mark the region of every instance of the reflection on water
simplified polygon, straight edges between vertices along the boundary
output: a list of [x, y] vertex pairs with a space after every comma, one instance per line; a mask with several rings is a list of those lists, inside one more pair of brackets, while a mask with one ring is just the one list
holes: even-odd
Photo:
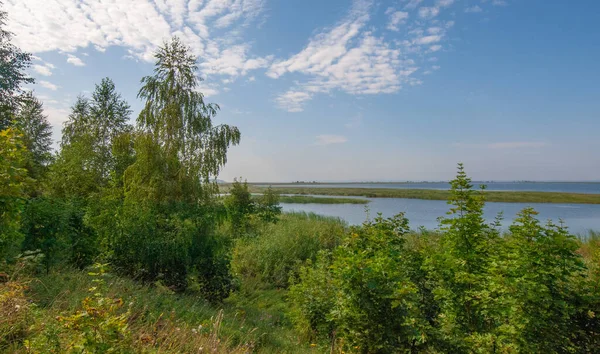
[[[572, 233], [586, 233], [589, 229], [600, 230], [600, 205], [576, 204], [516, 203], [486, 203], [485, 218], [491, 222], [500, 211], [504, 214], [503, 227], [510, 225], [518, 212], [529, 205], [539, 212], [538, 218], [543, 221], [551, 219], [557, 224], [561, 218]], [[423, 226], [431, 230], [438, 226], [437, 218], [446, 214], [450, 207], [445, 201], [391, 198], [363, 198], [371, 201], [367, 206], [370, 215], [374, 216], [378, 213], [382, 213], [384, 217], [389, 217], [400, 212], [405, 212], [413, 229]], [[284, 211], [299, 211], [312, 212], [323, 215], [339, 217], [351, 224], [361, 224], [367, 217], [364, 205], [348, 204], [282, 204]]]

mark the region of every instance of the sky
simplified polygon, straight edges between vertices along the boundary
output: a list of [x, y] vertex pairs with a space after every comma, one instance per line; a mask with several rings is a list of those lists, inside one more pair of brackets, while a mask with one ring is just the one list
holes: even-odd
[[206, 100], [221, 105], [214, 123], [236, 125], [242, 132], [241, 144], [230, 149], [228, 161], [219, 178], [229, 181], [238, 176], [253, 182], [303, 181], [398, 181], [449, 180], [454, 176], [457, 162], [463, 162], [469, 175], [476, 180], [537, 180], [570, 181], [600, 180], [600, 23], [600, 2], [591, 0], [204, 0], [3, 0], [14, 45], [35, 55], [30, 72], [37, 82], [29, 87], [42, 100], [57, 139], [77, 95], [89, 95], [102, 78], [110, 77], [133, 109], [132, 123], [143, 104], [137, 97], [141, 77], [152, 74], [155, 49], [172, 36], [179, 36], [198, 58], [198, 74]]

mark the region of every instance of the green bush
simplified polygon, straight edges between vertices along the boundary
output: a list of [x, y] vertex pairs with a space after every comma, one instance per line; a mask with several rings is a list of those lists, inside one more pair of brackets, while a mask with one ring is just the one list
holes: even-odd
[[309, 330], [317, 336], [328, 335], [332, 340], [336, 336], [343, 339], [345, 349], [367, 353], [416, 352], [423, 346], [428, 327], [427, 323], [418, 304], [420, 299], [417, 285], [411, 280], [410, 267], [406, 266], [409, 256], [405, 247], [405, 236], [409, 233], [408, 220], [401, 214], [387, 220], [379, 216], [372, 221], [367, 221], [360, 227], [352, 228], [339, 247], [334, 250], [329, 265], [328, 258], [322, 255], [314, 270], [304, 268], [301, 273], [301, 282], [291, 288], [290, 295], [294, 317], [300, 326], [309, 326]]

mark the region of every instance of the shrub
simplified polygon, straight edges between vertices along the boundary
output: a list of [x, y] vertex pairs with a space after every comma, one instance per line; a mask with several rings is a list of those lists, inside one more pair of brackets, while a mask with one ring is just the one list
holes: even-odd
[[367, 221], [360, 227], [354, 227], [346, 236], [341, 245], [332, 252], [331, 265], [327, 265], [327, 257], [322, 256], [314, 269], [303, 269], [300, 276], [301, 282], [293, 286], [290, 293], [297, 325], [304, 326], [308, 325], [313, 333], [320, 335], [338, 336], [342, 339], [348, 349], [366, 353], [386, 353], [406, 351], [414, 352], [423, 346], [429, 326], [421, 313], [417, 286], [412, 282], [409, 268], [404, 265], [408, 259], [405, 247], [405, 235], [409, 233], [408, 220], [401, 214], [387, 220], [379, 216], [373, 221]]

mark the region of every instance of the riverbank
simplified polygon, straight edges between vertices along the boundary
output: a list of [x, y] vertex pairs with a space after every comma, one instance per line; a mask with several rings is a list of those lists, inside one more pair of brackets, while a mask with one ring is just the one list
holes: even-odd
[[[278, 187], [274, 184], [273, 189], [281, 194], [308, 195], [321, 195], [341, 197], [348, 196], [352, 196], [372, 198], [398, 198], [432, 200], [447, 200], [450, 195], [450, 191], [446, 190], [420, 189], [400, 189], [378, 188], [330, 188], [320, 187], [316, 188], [306, 187]], [[600, 204], [600, 194], [565, 193], [559, 192], [508, 191], [485, 191], [486, 199], [489, 202], [520, 203], [550, 203], [573, 204]], [[251, 193], [261, 193], [268, 188], [254, 185], [249, 185]]]

